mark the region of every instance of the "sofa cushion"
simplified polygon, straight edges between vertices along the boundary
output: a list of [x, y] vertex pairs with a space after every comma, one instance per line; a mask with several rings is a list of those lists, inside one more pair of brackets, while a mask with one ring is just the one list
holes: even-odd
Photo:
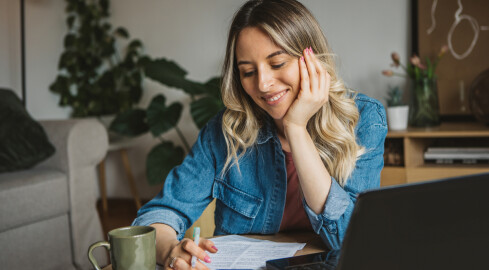
[[0, 174], [0, 232], [16, 227], [26, 225], [31, 223], [61, 215], [69, 211], [68, 188], [67, 176], [63, 173], [56, 170], [44, 168], [36, 168], [24, 171]]
[[5, 172], [25, 169], [29, 168], [51, 156], [55, 151], [54, 147], [49, 141], [41, 125], [31, 118], [16, 95], [10, 90], [0, 88], [0, 173]]

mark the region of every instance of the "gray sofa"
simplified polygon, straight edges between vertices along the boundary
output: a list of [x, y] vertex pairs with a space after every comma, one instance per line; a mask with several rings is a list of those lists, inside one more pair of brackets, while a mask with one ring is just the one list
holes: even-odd
[[[97, 164], [105, 157], [108, 147], [107, 131], [96, 119], [72, 119], [68, 120], [41, 121], [50, 141], [56, 148], [56, 153], [48, 159], [28, 170], [0, 174], [0, 269], [92, 269], [87, 257], [87, 251], [90, 244], [104, 239], [101, 223], [96, 208], [98, 190], [96, 170]], [[107, 261], [106, 252], [102, 249], [98, 249], [95, 255], [100, 265], [105, 265]]]

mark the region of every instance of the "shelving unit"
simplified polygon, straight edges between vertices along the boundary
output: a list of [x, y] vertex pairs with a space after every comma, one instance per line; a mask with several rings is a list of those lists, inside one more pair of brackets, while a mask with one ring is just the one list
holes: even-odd
[[440, 126], [432, 128], [409, 128], [404, 131], [389, 131], [386, 138], [386, 152], [389, 145], [400, 145], [400, 154], [401, 160], [399, 166], [393, 166], [386, 163], [381, 173], [381, 186], [386, 186], [400, 184], [411, 183], [479, 173], [489, 172], [489, 163], [483, 164], [433, 164], [425, 162], [423, 156], [426, 149], [431, 146], [456, 147], [489, 147], [489, 126], [471, 122], [465, 123], [449, 123], [442, 123]]

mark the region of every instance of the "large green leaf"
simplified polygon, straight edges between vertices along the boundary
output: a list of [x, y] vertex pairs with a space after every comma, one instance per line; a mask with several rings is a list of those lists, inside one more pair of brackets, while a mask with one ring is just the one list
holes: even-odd
[[190, 110], [192, 117], [196, 125], [200, 129], [214, 116], [222, 109], [225, 108], [221, 98], [220, 87], [221, 77], [215, 77], [208, 80], [205, 84], [205, 95], [201, 95], [199, 99], [192, 101]]
[[199, 129], [203, 128], [207, 122], [219, 112], [224, 106], [221, 100], [211, 96], [207, 96], [194, 101], [191, 104], [191, 115], [195, 123]]
[[205, 83], [205, 93], [210, 95], [216, 98], [221, 99], [221, 94], [220, 90], [222, 77], [214, 77], [210, 79]]
[[165, 132], [176, 126], [180, 118], [183, 106], [179, 103], [173, 103], [167, 108], [165, 104], [166, 100], [164, 96], [160, 94], [153, 98], [147, 110], [147, 116], [150, 132], [156, 137]]
[[148, 131], [149, 129], [148, 125], [146, 121], [146, 111], [141, 109], [130, 109], [126, 111], [116, 116], [116, 117], [109, 127], [110, 130], [125, 136], [137, 136], [142, 134]]
[[167, 86], [181, 89], [188, 93], [192, 95], [200, 94], [205, 92], [205, 86], [200, 83], [194, 82], [185, 78], [187, 72], [179, 66], [174, 62], [161, 58], [155, 60], [147, 61], [147, 60], [143, 62], [146, 76], [163, 84]]
[[159, 184], [163, 182], [171, 169], [180, 164], [181, 164], [184, 158], [184, 152], [182, 148], [178, 146], [174, 146], [172, 142], [164, 141], [158, 145], [153, 148], [147, 156], [146, 165], [147, 179], [150, 185]]

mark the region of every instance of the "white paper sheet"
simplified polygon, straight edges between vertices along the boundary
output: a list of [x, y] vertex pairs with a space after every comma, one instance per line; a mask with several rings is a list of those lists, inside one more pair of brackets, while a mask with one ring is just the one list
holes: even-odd
[[[210, 239], [216, 244], [214, 245], [218, 248], [218, 252], [214, 254], [208, 253], [212, 262], [209, 264], [202, 262], [211, 269], [265, 269], [266, 261], [269, 260], [293, 256], [297, 251], [302, 249], [307, 244], [303, 243], [288, 243], [276, 242], [245, 237], [237, 235], [229, 235]], [[163, 269], [165, 268], [158, 265], [157, 270]]]
[[267, 260], [289, 257], [293, 256], [297, 251], [303, 248], [307, 244], [303, 243], [287, 243], [275, 242], [267, 240], [262, 240], [235, 235], [230, 235], [211, 239], [219, 250], [216, 254], [209, 253], [212, 263], [209, 264], [205, 263], [210, 269], [259, 269], [264, 268]]

